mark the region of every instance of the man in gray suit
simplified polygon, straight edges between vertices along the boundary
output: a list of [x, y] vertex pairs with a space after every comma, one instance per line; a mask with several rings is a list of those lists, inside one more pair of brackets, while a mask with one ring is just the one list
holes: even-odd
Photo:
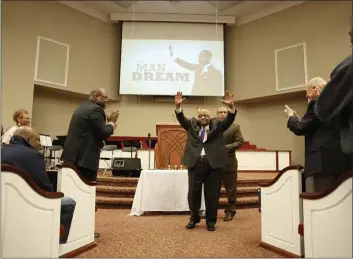
[[198, 118], [189, 119], [184, 116], [181, 105], [185, 99], [179, 91], [175, 97], [176, 116], [180, 124], [187, 132], [187, 137], [183, 159], [183, 164], [188, 166], [189, 185], [188, 198], [189, 207], [191, 212], [190, 220], [186, 227], [188, 229], [193, 229], [200, 220], [199, 212], [201, 205], [201, 200], [202, 186], [204, 183], [204, 192], [206, 208], [206, 223], [208, 231], [214, 231], [217, 220], [217, 214], [221, 183], [222, 169], [226, 162], [227, 158], [227, 152], [223, 138], [223, 132], [229, 128], [235, 119], [236, 114], [236, 110], [234, 106], [233, 95], [227, 90], [222, 102], [228, 106], [229, 112], [225, 120], [220, 121], [215, 118], [211, 119], [209, 111], [204, 109], [198, 114]]
[[[315, 108], [315, 112], [319, 119], [325, 122], [337, 117], [340, 117], [340, 134], [342, 151], [351, 157], [351, 170], [353, 167], [353, 87], [352, 64], [352, 55], [350, 55], [341, 62], [332, 72], [329, 81], [317, 100]], [[352, 22], [351, 30], [349, 33], [352, 46], [353, 44], [353, 20]]]
[[[238, 162], [236, 156], [235, 151], [241, 147], [244, 141], [241, 131], [240, 126], [234, 122], [223, 134], [225, 145], [228, 152], [227, 161], [223, 169], [223, 173], [222, 178], [224, 186], [226, 190], [228, 201], [227, 206], [225, 210], [225, 215], [223, 219], [225, 221], [231, 221], [236, 213], [237, 176]], [[227, 117], [228, 113], [228, 109], [225, 107], [219, 107], [217, 110], [217, 115], [218, 119], [222, 121]]]

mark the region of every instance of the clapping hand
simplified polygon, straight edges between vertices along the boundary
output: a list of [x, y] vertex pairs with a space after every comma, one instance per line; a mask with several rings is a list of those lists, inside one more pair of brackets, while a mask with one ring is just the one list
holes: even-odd
[[224, 104], [228, 106], [228, 108], [232, 109], [233, 107], [234, 109], [234, 105], [233, 94], [228, 90], [226, 90], [225, 94], [221, 101]]
[[176, 95], [175, 96], [175, 104], [178, 109], [179, 109], [181, 105], [185, 99], [184, 97], [183, 99], [182, 92], [178, 91]]
[[296, 115], [295, 114], [295, 112], [287, 105], [285, 105], [285, 110], [284, 111], [288, 117]]
[[110, 122], [112, 122], [116, 123], [118, 119], [119, 115], [119, 110], [117, 109], [113, 111], [108, 118], [109, 123]]

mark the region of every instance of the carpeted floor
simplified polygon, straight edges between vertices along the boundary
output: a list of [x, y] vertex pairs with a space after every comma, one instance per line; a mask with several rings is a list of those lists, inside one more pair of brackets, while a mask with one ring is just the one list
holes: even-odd
[[185, 227], [188, 221], [188, 215], [154, 215], [137, 217], [128, 215], [131, 210], [99, 209], [96, 214], [96, 230], [102, 235], [97, 241], [97, 247], [80, 255], [81, 258], [87, 257], [94, 258], [121, 257], [166, 257], [170, 258], [191, 257], [223, 257], [234, 258], [238, 257], [267, 258], [278, 258], [279, 256], [258, 246], [261, 231], [260, 214], [257, 209], [252, 209], [238, 210], [237, 214], [234, 220], [230, 222], [223, 222], [221, 219], [223, 216], [223, 211], [218, 211], [219, 219], [216, 231], [212, 232], [207, 231], [204, 219], [194, 230], [187, 230]]

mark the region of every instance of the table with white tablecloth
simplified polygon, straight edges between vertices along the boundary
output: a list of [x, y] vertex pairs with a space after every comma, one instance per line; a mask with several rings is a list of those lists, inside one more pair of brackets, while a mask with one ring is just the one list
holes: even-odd
[[[144, 212], [153, 211], [163, 212], [178, 211], [189, 211], [187, 196], [188, 192], [188, 174], [187, 170], [142, 170], [137, 186], [134, 198], [130, 215], [141, 216]], [[204, 200], [204, 195], [202, 195], [201, 211], [205, 209]]]

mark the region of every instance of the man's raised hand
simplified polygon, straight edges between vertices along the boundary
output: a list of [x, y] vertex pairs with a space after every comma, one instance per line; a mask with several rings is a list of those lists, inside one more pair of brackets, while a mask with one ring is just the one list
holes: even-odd
[[184, 97], [183, 99], [182, 92], [178, 91], [176, 95], [175, 96], [175, 104], [177, 109], [179, 109], [181, 105], [185, 99]]
[[232, 109], [233, 107], [234, 109], [234, 105], [233, 94], [228, 90], [226, 90], [225, 94], [221, 101], [224, 104], [228, 106], [228, 108]]

